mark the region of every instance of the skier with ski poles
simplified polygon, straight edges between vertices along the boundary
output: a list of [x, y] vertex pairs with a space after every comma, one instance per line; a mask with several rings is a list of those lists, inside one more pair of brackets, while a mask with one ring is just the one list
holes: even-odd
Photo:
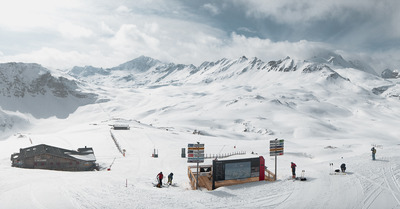
[[161, 171], [157, 176], [156, 179], [157, 177], [158, 182], [157, 187], [161, 188], [162, 184], [163, 174]]
[[171, 172], [168, 176], [168, 184], [171, 185], [172, 185], [173, 173]]

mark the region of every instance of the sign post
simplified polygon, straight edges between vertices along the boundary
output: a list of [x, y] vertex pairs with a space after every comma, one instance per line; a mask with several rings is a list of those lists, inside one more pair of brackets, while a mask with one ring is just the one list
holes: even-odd
[[196, 184], [196, 190], [198, 189], [198, 185], [199, 167], [199, 163], [203, 163], [204, 161], [204, 144], [200, 144], [200, 142], [197, 142], [197, 144], [188, 144], [188, 163], [197, 163], [197, 167]]
[[274, 140], [270, 140], [270, 156], [275, 156], [275, 179], [274, 179], [276, 182], [277, 174], [277, 156], [279, 155], [283, 155], [284, 147], [284, 140], [282, 139], [280, 140], [276, 139]]

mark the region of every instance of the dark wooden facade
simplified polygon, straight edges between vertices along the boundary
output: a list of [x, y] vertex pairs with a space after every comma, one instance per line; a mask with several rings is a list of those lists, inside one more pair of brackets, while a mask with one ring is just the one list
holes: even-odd
[[42, 144], [22, 149], [21, 148], [19, 153], [15, 153], [11, 155], [12, 166], [15, 167], [25, 168], [44, 169], [56, 170], [71, 171], [88, 171], [98, 169], [98, 166], [95, 161], [96, 161], [93, 150], [92, 148], [79, 148], [78, 151], [64, 149], [43, 144]]

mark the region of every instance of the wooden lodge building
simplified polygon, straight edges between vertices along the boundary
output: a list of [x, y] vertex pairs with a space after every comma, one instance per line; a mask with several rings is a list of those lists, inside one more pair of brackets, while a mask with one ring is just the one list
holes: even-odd
[[44, 169], [54, 170], [71, 171], [90, 171], [96, 169], [98, 169], [98, 165], [95, 163], [96, 159], [92, 148], [79, 148], [77, 151], [64, 149], [43, 144], [38, 145], [22, 149], [21, 148], [19, 153], [15, 153], [11, 155], [12, 166], [15, 167], [25, 168]]

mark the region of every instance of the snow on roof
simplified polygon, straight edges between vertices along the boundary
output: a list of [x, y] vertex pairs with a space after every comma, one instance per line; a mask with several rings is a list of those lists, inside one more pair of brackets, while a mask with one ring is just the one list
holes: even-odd
[[95, 155], [93, 153], [83, 154], [85, 155], [79, 154], [64, 153], [67, 154], [70, 156], [80, 160], [89, 161], [96, 161]]
[[112, 126], [117, 127], [129, 127], [129, 125], [127, 124], [115, 124]]
[[233, 155], [229, 157], [223, 158], [217, 158], [218, 161], [228, 160], [232, 160], [247, 159], [254, 158], [258, 158], [261, 156], [254, 154], [245, 154], [243, 155]]

